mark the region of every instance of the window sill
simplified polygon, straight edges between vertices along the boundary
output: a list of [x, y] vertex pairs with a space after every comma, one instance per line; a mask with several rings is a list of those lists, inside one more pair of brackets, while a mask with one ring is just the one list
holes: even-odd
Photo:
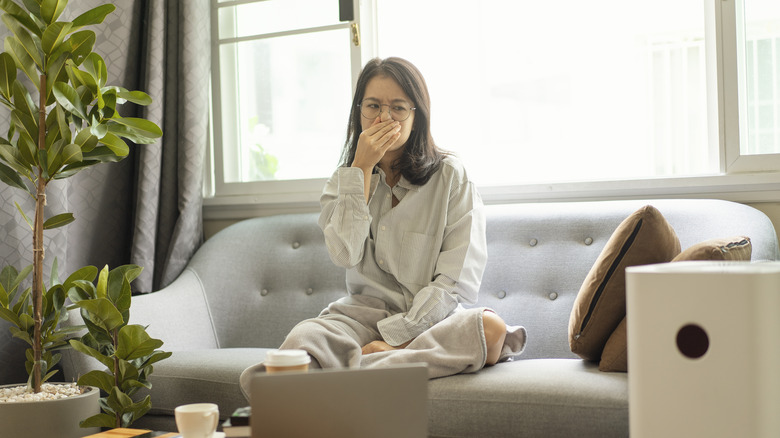
[[[647, 179], [516, 185], [508, 186], [484, 186], [478, 188], [486, 204], [520, 203], [525, 202], [552, 202], [673, 198], [708, 198], [729, 200], [742, 203], [780, 202], [780, 172]], [[258, 216], [319, 211], [320, 190], [278, 191], [262, 193], [211, 197], [204, 199], [204, 220], [239, 220]], [[326, 183], [323, 179], [320, 188]]]

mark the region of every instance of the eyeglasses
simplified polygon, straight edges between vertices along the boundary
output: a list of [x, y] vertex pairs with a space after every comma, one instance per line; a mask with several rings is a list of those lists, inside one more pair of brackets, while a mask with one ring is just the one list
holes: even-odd
[[390, 105], [377, 103], [373, 101], [364, 101], [357, 105], [360, 109], [362, 116], [368, 119], [376, 119], [382, 113], [382, 107], [386, 106], [389, 108], [389, 112], [392, 119], [399, 122], [406, 120], [416, 108], [410, 108], [406, 105], [398, 103]]

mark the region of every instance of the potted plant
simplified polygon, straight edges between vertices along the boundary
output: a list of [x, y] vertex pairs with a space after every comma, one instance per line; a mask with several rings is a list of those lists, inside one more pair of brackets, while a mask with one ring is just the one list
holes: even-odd
[[[47, 185], [56, 180], [67, 178], [95, 164], [120, 161], [128, 155], [129, 147], [124, 139], [140, 144], [149, 144], [162, 135], [160, 128], [149, 120], [121, 116], [118, 109], [127, 102], [148, 106], [152, 99], [145, 93], [108, 85], [106, 64], [100, 55], [92, 51], [96, 38], [95, 33], [85, 28], [102, 22], [116, 7], [108, 3], [89, 10], [70, 21], [59, 21], [67, 6], [67, 0], [0, 0], [3, 23], [12, 34], [5, 39], [5, 51], [0, 54], [0, 103], [11, 109], [10, 126], [6, 136], [0, 136], [0, 180], [28, 194], [35, 203], [34, 213], [30, 216], [17, 204], [22, 219], [32, 230], [33, 262], [21, 270], [8, 266], [0, 270], [0, 317], [10, 322], [12, 335], [28, 343], [26, 366], [29, 374], [28, 385], [34, 394], [40, 394], [44, 383], [54, 375], [60, 356], [57, 350], [70, 346], [99, 360], [108, 370], [87, 373], [79, 379], [78, 385], [92, 385], [105, 391], [100, 407], [83, 426], [126, 426], [149, 410], [149, 398], [136, 403], [130, 398], [138, 388], [147, 386], [152, 364], [170, 355], [157, 350], [163, 342], [149, 337], [143, 327], [128, 324], [131, 297], [130, 283], [142, 269], [133, 265], [101, 270], [90, 266], [79, 269], [61, 282], [55, 260], [47, 283], [44, 277], [43, 230], [67, 225], [74, 220], [73, 214], [65, 212], [44, 218]], [[44, 420], [27, 421], [18, 432], [8, 428], [18, 414], [0, 415], [3, 430], [14, 436], [55, 436], [44, 432], [35, 432], [30, 428], [53, 423], [50, 408], [44, 408]], [[65, 326], [69, 308], [79, 308], [85, 326]], [[71, 339], [85, 327], [88, 332], [79, 339]], [[72, 436], [63, 429], [56, 429], [56, 436]], [[69, 420], [84, 420], [91, 414]], [[97, 400], [97, 388], [90, 395]]]

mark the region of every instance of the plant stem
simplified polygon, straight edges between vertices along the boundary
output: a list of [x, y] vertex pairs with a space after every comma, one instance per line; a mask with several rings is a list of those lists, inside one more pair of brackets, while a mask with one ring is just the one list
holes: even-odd
[[[113, 358], [114, 362], [114, 370], [113, 374], [114, 378], [114, 386], [118, 388], [120, 384], [119, 379], [119, 359], [116, 355], [116, 351], [118, 346], [118, 330], [114, 329], [112, 335], [112, 339], [114, 347], [114, 354]], [[115, 428], [121, 427], [121, 413], [116, 411], [115, 416]]]
[[[33, 295], [34, 319], [33, 350], [34, 361], [33, 366], [33, 388], [35, 393], [39, 393], [41, 389], [42, 338], [41, 334], [43, 299], [43, 261], [44, 257], [43, 240], [43, 225], [44, 207], [46, 203], [46, 182], [43, 177], [43, 170], [39, 162], [35, 201], [36, 199], [33, 235]], [[38, 150], [45, 150], [46, 122], [46, 74], [40, 75], [39, 123]]]

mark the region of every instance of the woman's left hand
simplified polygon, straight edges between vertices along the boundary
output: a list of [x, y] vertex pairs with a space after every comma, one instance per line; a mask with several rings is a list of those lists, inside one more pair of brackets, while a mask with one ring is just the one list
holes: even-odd
[[407, 342], [396, 347], [394, 347], [386, 343], [385, 341], [377, 340], [378, 341], [373, 341], [366, 345], [362, 347], [362, 353], [363, 355], [379, 352], [395, 350], [402, 349], [406, 347], [411, 341]]

